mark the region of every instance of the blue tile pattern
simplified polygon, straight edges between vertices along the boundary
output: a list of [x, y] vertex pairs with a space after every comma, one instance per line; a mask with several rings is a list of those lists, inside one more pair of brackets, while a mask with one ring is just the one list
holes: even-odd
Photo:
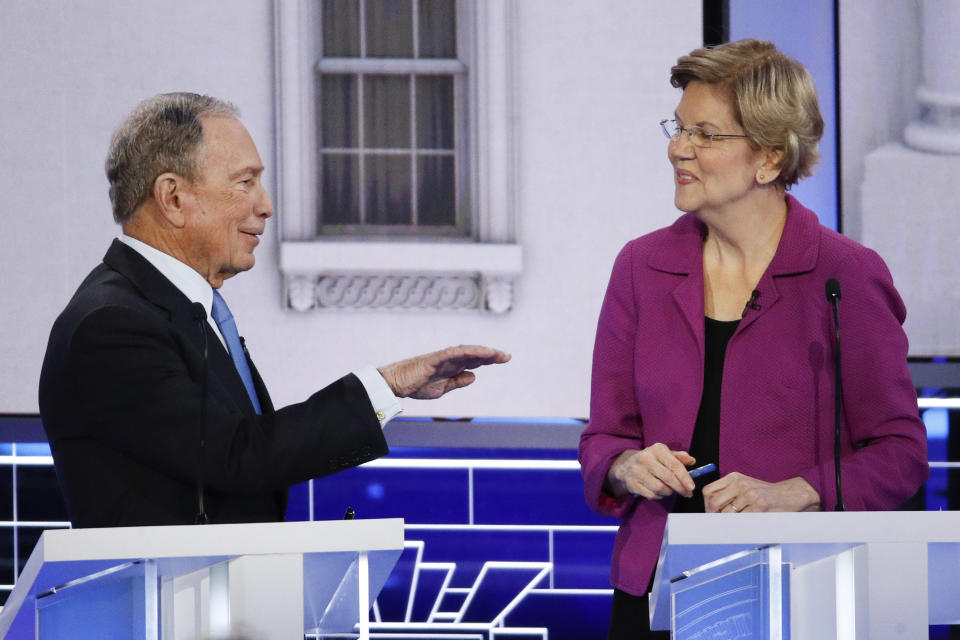
[[473, 491], [475, 524], [533, 524], [604, 525], [616, 524], [614, 520], [597, 515], [588, 508], [583, 497], [583, 483], [579, 468], [552, 470], [530, 469], [478, 469], [473, 472]]

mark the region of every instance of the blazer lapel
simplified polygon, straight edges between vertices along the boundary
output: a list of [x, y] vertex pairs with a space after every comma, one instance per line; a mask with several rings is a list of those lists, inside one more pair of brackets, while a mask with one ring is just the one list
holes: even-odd
[[705, 358], [704, 347], [705, 341], [704, 296], [702, 272], [695, 272], [687, 275], [673, 291], [672, 296], [695, 339], [702, 364]]
[[780, 300], [780, 295], [769, 268], [768, 268], [757, 285], [756, 290], [760, 295], [753, 301], [755, 306], [749, 308], [745, 307], [745, 311], [735, 333], [739, 333], [745, 330], [759, 317], [763, 314], [768, 312]]
[[[145, 298], [158, 307], [166, 311], [171, 322], [197, 350], [198, 355], [202, 355], [204, 339], [206, 340], [208, 352], [208, 372], [213, 383], [210, 387], [212, 393], [216, 387], [246, 414], [254, 414], [254, 409], [238, 372], [228, 352], [205, 318], [196, 317], [192, 302], [146, 259], [133, 249], [115, 239], [103, 259], [105, 264], [127, 277], [138, 289]], [[257, 391], [262, 402], [264, 395], [258, 386]]]
[[681, 217], [670, 226], [670, 231], [661, 244], [651, 255], [648, 261], [648, 266], [658, 271], [684, 276], [672, 291], [672, 298], [679, 309], [697, 345], [702, 365], [704, 358], [705, 325], [704, 318], [704, 289], [702, 267], [702, 246], [704, 229], [702, 223], [693, 215], [688, 213]]
[[245, 356], [252, 375], [255, 391], [261, 406], [262, 413], [272, 413], [274, 409], [272, 402], [267, 389], [259, 373], [252, 360], [252, 358], [246, 348], [245, 342], [241, 336], [241, 340], [244, 345]]
[[757, 286], [760, 295], [756, 302], [760, 308], [746, 311], [736, 332], [743, 332], [759, 317], [766, 313], [779, 302], [781, 296], [775, 283], [778, 277], [790, 276], [812, 271], [816, 265], [819, 253], [819, 221], [815, 214], [801, 205], [795, 198], [787, 194], [786, 199], [788, 210], [787, 217], [776, 252]]

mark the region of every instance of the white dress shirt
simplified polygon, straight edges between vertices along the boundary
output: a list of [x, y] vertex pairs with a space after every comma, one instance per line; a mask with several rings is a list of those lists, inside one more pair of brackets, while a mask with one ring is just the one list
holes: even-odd
[[[200, 303], [206, 311], [207, 321], [226, 349], [226, 344], [211, 314], [213, 295], [213, 289], [201, 274], [188, 265], [165, 253], [141, 241], [121, 233], [119, 240], [137, 252], [149, 262], [192, 302]], [[353, 372], [362, 383], [378, 419], [382, 427], [402, 411], [400, 402], [382, 376], [374, 366], [368, 366]]]

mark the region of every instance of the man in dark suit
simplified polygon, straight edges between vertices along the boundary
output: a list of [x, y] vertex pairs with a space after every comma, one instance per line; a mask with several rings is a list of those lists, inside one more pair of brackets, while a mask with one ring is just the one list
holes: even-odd
[[143, 102], [113, 136], [106, 167], [114, 216], [124, 232], [84, 281], [53, 326], [42, 370], [39, 393], [41, 414], [72, 523], [79, 527], [268, 521], [283, 520], [289, 485], [352, 467], [388, 453], [381, 427], [399, 411], [398, 397], [434, 398], [473, 381], [472, 367], [508, 361], [509, 355], [488, 347], [460, 346], [347, 375], [300, 403], [275, 410], [218, 290], [225, 279], [254, 266], [254, 250], [274, 209], [261, 181], [263, 166], [256, 147], [231, 104], [197, 94], [165, 94]]

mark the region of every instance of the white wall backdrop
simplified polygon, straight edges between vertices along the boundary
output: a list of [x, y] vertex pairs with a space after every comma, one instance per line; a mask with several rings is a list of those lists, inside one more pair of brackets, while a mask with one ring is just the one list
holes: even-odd
[[[478, 385], [433, 403], [407, 401], [407, 415], [578, 417], [588, 412], [590, 357], [597, 313], [614, 255], [626, 240], [668, 223], [677, 215], [672, 205], [672, 178], [657, 121], [672, 112], [679, 95], [668, 85], [668, 70], [675, 59], [701, 43], [700, 0], [676, 2], [522, 0], [518, 5], [516, 79], [519, 228], [525, 263], [513, 310], [506, 314], [330, 311], [298, 314], [281, 310], [275, 228], [269, 227], [254, 270], [227, 282], [223, 289], [277, 405], [296, 401], [355, 367], [386, 362], [451, 343], [489, 343], [513, 352], [514, 362], [482, 373]], [[0, 214], [4, 223], [0, 285], [0, 413], [35, 413], [36, 387], [49, 326], [83, 277], [100, 259], [117, 229], [112, 222], [102, 166], [111, 131], [140, 99], [164, 91], [191, 90], [229, 99], [238, 105], [268, 167], [275, 166], [274, 148], [272, 6], [271, 0], [178, 0], [162, 3], [5, 0], [0, 25], [0, 167]]]

